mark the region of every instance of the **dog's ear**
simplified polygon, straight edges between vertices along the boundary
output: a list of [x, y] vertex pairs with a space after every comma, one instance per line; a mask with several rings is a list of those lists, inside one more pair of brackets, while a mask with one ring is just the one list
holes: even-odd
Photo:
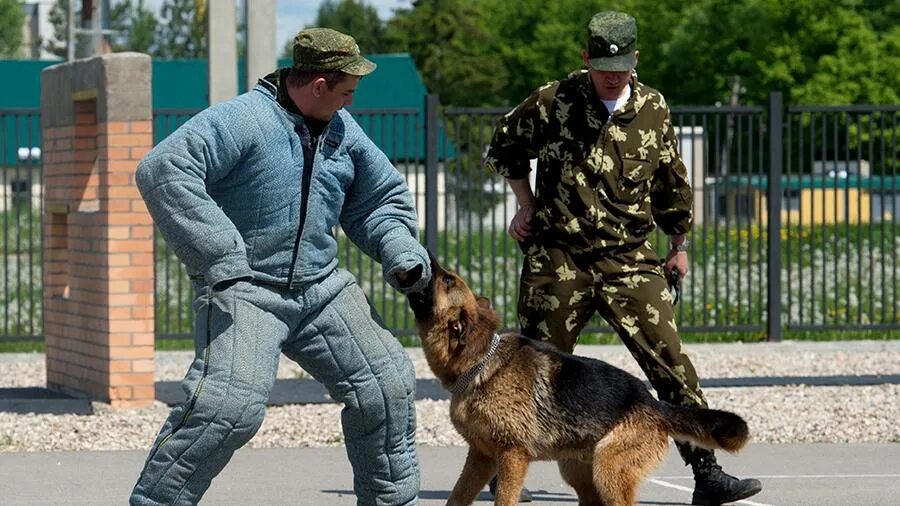
[[491, 304], [489, 299], [485, 297], [479, 295], [476, 299], [478, 306], [482, 308], [483, 309], [491, 309]]

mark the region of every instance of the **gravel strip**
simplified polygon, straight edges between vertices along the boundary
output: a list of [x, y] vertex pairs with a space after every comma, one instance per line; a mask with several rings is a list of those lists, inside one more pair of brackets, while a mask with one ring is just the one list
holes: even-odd
[[[712, 406], [735, 411], [748, 419], [755, 441], [778, 443], [828, 442], [833, 443], [900, 443], [900, 385], [824, 387], [794, 386], [707, 389], [705, 393]], [[728, 378], [754, 376], [808, 376], [900, 374], [900, 341], [873, 342], [688, 345], [687, 350], [703, 378]], [[148, 449], [170, 409], [161, 403], [140, 410], [113, 410], [106, 404], [94, 402], [94, 414], [88, 416], [16, 414], [0, 412], [0, 452]], [[248, 446], [255, 447], [341, 446], [340, 406], [327, 404], [269, 407], [262, 428]], [[449, 401], [417, 400], [418, 444], [434, 446], [465, 445], [448, 420]], [[44, 354], [0, 354], [0, 388], [41, 386], [45, 384]], [[157, 352], [156, 378], [160, 381], [179, 380], [192, 360], [190, 352]], [[578, 348], [578, 353], [601, 358], [639, 376], [644, 377], [623, 346], [586, 346]], [[419, 378], [433, 378], [420, 349], [409, 349]], [[283, 359], [278, 374], [279, 378], [308, 377], [291, 361]]]

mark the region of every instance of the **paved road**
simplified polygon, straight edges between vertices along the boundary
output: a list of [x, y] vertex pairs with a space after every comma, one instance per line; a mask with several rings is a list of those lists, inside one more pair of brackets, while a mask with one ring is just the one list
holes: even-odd
[[[731, 473], [762, 478], [765, 488], [761, 494], [739, 504], [760, 506], [771, 505], [814, 506], [900, 505], [900, 444], [847, 445], [829, 444], [775, 445], [757, 444], [749, 446], [739, 457], [725, 455], [719, 459]], [[342, 448], [304, 448], [300, 449], [243, 449], [238, 452], [231, 463], [215, 481], [205, 498], [204, 505], [354, 505], [349, 466]], [[145, 457], [144, 452], [123, 451], [119, 452], [0, 453], [0, 504], [11, 505], [31, 504], [82, 505], [124, 504]], [[465, 449], [424, 447], [420, 449], [422, 473], [421, 504], [430, 506], [444, 503], [464, 460]], [[673, 449], [667, 459], [642, 487], [639, 505], [683, 505], [689, 503], [692, 480]], [[577, 503], [574, 493], [561, 482], [554, 464], [541, 462], [532, 466], [527, 481], [536, 498], [535, 505], [573, 505]], [[484, 492], [476, 504], [489, 504], [489, 497]]]

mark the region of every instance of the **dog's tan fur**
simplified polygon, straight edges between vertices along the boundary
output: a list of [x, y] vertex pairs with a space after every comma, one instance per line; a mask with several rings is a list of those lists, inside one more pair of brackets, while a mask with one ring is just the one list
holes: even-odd
[[[552, 346], [513, 334], [503, 334], [499, 348], [469, 384], [451, 397], [450, 414], [455, 428], [469, 444], [469, 451], [461, 474], [447, 502], [451, 505], [470, 505], [495, 472], [499, 478], [495, 505], [516, 505], [531, 460], [557, 460], [564, 480], [575, 489], [581, 505], [632, 505], [639, 485], [666, 455], [669, 435], [709, 448], [740, 449], [748, 439], [747, 425], [736, 415], [721, 411], [677, 407], [656, 401], [638, 379], [605, 363], [559, 352]], [[482, 361], [501, 322], [485, 298], [476, 297], [460, 277], [442, 267], [432, 258], [433, 279], [425, 293], [410, 295], [425, 355], [431, 369], [446, 388], [451, 389], [464, 374]]]

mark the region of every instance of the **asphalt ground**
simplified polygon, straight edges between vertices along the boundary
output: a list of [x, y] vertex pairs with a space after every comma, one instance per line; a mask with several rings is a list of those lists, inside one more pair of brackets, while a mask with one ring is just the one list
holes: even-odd
[[[755, 506], [900, 505], [900, 444], [752, 444], [739, 455], [722, 455], [719, 459], [729, 473], [759, 478], [765, 487], [759, 495], [735, 504]], [[354, 505], [351, 471], [342, 447], [323, 448], [240, 449], [222, 473], [215, 479], [201, 504], [223, 505]], [[125, 503], [147, 454], [140, 451], [106, 451], [102, 452], [28, 453], [0, 453], [0, 504], [104, 505]], [[420, 505], [444, 504], [463, 464], [466, 448], [419, 447], [422, 475]], [[642, 486], [637, 505], [684, 505], [690, 503], [692, 479], [673, 448], [667, 459]], [[535, 505], [575, 505], [577, 501], [573, 491], [562, 482], [553, 462], [537, 462], [530, 469], [526, 483], [535, 495]], [[489, 504], [492, 500], [484, 491], [475, 504]]]

